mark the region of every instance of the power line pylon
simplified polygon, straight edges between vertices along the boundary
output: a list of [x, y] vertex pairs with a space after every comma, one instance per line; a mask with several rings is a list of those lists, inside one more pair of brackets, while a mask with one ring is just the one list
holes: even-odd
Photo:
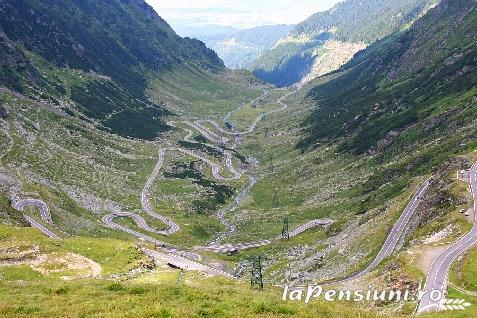
[[257, 286], [259, 289], [263, 290], [263, 285], [262, 266], [261, 257], [259, 254], [258, 256], [252, 258], [251, 280], [251, 286], [252, 288]]

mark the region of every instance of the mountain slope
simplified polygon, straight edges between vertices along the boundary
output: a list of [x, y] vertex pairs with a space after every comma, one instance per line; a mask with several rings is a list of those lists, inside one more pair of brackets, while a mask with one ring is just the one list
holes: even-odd
[[[65, 92], [76, 105], [79, 113], [118, 134], [131, 137], [152, 139], [168, 127], [159, 118], [170, 113], [147, 98], [146, 91], [150, 79], [179, 65], [191, 64], [200, 69], [216, 71], [223, 70], [224, 65], [215, 53], [198, 40], [179, 37], [172, 29], [151, 7], [141, 0], [116, 0], [107, 2], [68, 0], [22, 0], [0, 2], [0, 54], [4, 57], [0, 72], [0, 84], [39, 100], [46, 100], [60, 108], [66, 108]], [[66, 84], [63, 74], [57, 74], [59, 69], [64, 73], [74, 69], [84, 74]]]
[[357, 155], [365, 154], [372, 155], [379, 162], [392, 162], [386, 178], [396, 178], [403, 172], [419, 173], [420, 168], [424, 171], [447, 159], [449, 155], [475, 147], [477, 132], [477, 27], [477, 0], [445, 0], [416, 22], [409, 30], [392, 35], [373, 45], [356, 56], [337, 73], [314, 81], [308, 95], [318, 107], [307, 121], [308, 137], [300, 143], [301, 148], [315, 147], [321, 143], [338, 140], [340, 144], [339, 150]]
[[[272, 285], [302, 286], [345, 276], [366, 267], [379, 251], [392, 226], [430, 170], [436, 177], [420, 213], [435, 216], [454, 210], [463, 225], [466, 217], [455, 209], [465, 206], [464, 195], [442, 193], [455, 189], [437, 187], [446, 182], [435, 165], [442, 157], [434, 150], [467, 152], [476, 148], [474, 91], [475, 39], [475, 1], [444, 2], [408, 32], [395, 34], [366, 50], [340, 71], [314, 81], [308, 97], [320, 107], [308, 121], [310, 138], [302, 144], [304, 150], [329, 142], [326, 146], [302, 152], [294, 147], [303, 134], [299, 124], [310, 111], [310, 102], [298, 99], [306, 91], [284, 90], [258, 85], [246, 72], [228, 72], [198, 58], [187, 59], [165, 49], [165, 59], [173, 59], [158, 71], [143, 60], [124, 74], [135, 72], [146, 79], [145, 89], [132, 90], [115, 75], [104, 71], [65, 67], [7, 37], [2, 40], [5, 73], [20, 89], [0, 87], [0, 210], [1, 234], [0, 265], [0, 311], [5, 317], [32, 316], [63, 317], [67, 311], [69, 316], [210, 317], [390, 317], [390, 313], [403, 317], [413, 312], [414, 302], [369, 301], [356, 306], [349, 302], [327, 302], [316, 299], [309, 303], [280, 301], [280, 290]], [[272, 244], [226, 256], [213, 253], [193, 258], [243, 277], [237, 282], [205, 275], [166, 267], [178, 267], [166, 257], [155, 266], [137, 247], [153, 248], [170, 255], [179, 252], [146, 242], [103, 222], [105, 217], [117, 211], [132, 211], [157, 230], [163, 230], [165, 217], [180, 226], [179, 232], [168, 236], [146, 229], [127, 216], [116, 218], [118, 224], [195, 254], [194, 246], [205, 246], [227, 230], [230, 235], [223, 243], [257, 242], [272, 238]], [[420, 275], [412, 266], [419, 262], [411, 250], [384, 260], [377, 272], [352, 283], [355, 288], [387, 290], [417, 286]], [[105, 123], [126, 134], [152, 131], [140, 117], [123, 111], [133, 107], [147, 118], [154, 118], [154, 104], [177, 112], [174, 131], [150, 142], [119, 137], [97, 129], [89, 122]], [[20, 198], [40, 198], [50, 206], [52, 221], [43, 223], [65, 239], [52, 241], [34, 229], [19, 229], [21, 214], [10, 206]], [[378, 138], [377, 147], [369, 146], [371, 157], [349, 147], [362, 145], [356, 137], [366, 128], [372, 141], [374, 130], [398, 124], [400, 113], [414, 107], [405, 96], [426, 110], [417, 114], [432, 138], [411, 126], [393, 132], [385, 143]], [[213, 123], [198, 120], [214, 117], [221, 128], [228, 124], [251, 133], [228, 139], [233, 156], [225, 158], [208, 135], [223, 136]], [[257, 254], [263, 255], [264, 291], [250, 290], [250, 260]], [[327, 228], [310, 228], [298, 237], [285, 238], [289, 224], [292, 231], [317, 218], [334, 220]], [[70, 266], [80, 256], [102, 267], [101, 278], [83, 266]], [[453, 176], [471, 160], [443, 169]], [[459, 117], [455, 123], [442, 116], [449, 108]], [[26, 209], [24, 214], [42, 222], [37, 209]], [[123, 119], [119, 127], [107, 122], [109, 118]], [[235, 181], [233, 167], [244, 175]], [[363, 119], [352, 127], [347, 124], [357, 117]], [[387, 100], [388, 95], [378, 95], [383, 88], [393, 99]], [[467, 186], [461, 183], [459, 192], [465, 192]], [[159, 220], [149, 211], [165, 216]], [[191, 150], [186, 156], [178, 147]], [[224, 178], [213, 177], [218, 171]]]
[[165, 123], [177, 115], [206, 116], [222, 116], [242, 103], [248, 102], [262, 94], [262, 87], [249, 73], [227, 70], [215, 53], [198, 40], [181, 38], [143, 1], [115, 0], [106, 2], [69, 0], [0, 1], [0, 216], [15, 220], [20, 219], [18, 212], [11, 207], [11, 200], [35, 193], [55, 205], [60, 216], [56, 223], [64, 232], [97, 235], [103, 231], [95, 215], [119, 206], [126, 209], [137, 203], [137, 195], [144, 183], [143, 178], [155, 164], [158, 145], [164, 145], [173, 128]]
[[[255, 75], [262, 79], [281, 86], [286, 86], [297, 82], [310, 73], [315, 77], [336, 69], [334, 62], [334, 55], [343, 56], [346, 63], [354, 54], [369, 44], [399, 29], [403, 26], [414, 20], [435, 1], [423, 0], [393, 0], [389, 1], [379, 0], [347, 0], [336, 5], [328, 11], [316, 13], [295, 27], [288, 36], [280, 40], [275, 47], [254, 62], [252, 68]], [[325, 45], [330, 41], [334, 41], [332, 45]]]
[[[180, 38], [165, 21], [156, 14], [143, 0], [117, 0], [104, 4], [93, 1], [76, 1], [22, 0], [13, 2], [6, 1], [0, 6], [2, 13], [0, 22], [4, 33], [13, 41], [21, 41], [27, 50], [35, 53], [60, 66], [66, 66], [87, 71], [91, 70], [112, 77], [113, 80], [131, 85], [132, 69], [143, 66], [152, 70], [161, 70], [186, 60], [194, 61], [209, 67], [221, 67], [222, 63], [212, 51], [208, 50], [197, 40]], [[82, 23], [86, 27], [79, 28]]]
[[248, 69], [253, 61], [265, 51], [272, 48], [277, 42], [281, 38], [287, 34], [293, 27], [292, 25], [269, 25], [267, 26], [260, 26], [248, 29], [240, 30], [218, 34], [203, 35], [199, 33], [194, 36], [204, 42], [207, 46], [215, 51], [223, 59], [226, 66], [233, 69]]

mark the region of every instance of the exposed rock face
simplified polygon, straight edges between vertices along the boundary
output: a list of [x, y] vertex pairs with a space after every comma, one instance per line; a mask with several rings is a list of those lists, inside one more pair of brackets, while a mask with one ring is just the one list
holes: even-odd
[[0, 80], [4, 85], [9, 86], [17, 90], [21, 91], [21, 90], [18, 84], [20, 74], [34, 84], [37, 84], [39, 76], [37, 72], [25, 56], [10, 40], [3, 32], [0, 32]]
[[325, 43], [321, 49], [325, 51], [317, 57], [314, 62], [311, 68], [310, 73], [303, 78], [301, 82], [306, 82], [323, 75], [338, 69], [347, 62], [358, 52], [366, 48], [366, 43], [356, 43], [344, 42], [333, 40], [325, 42]]
[[8, 115], [8, 113], [6, 109], [5, 110], [4, 106], [0, 105], [0, 119], [6, 119]]
[[287, 86], [300, 82], [306, 82], [316, 77], [333, 71], [349, 61], [354, 54], [363, 48], [367, 44], [371, 44], [399, 30], [417, 19], [433, 5], [434, 0], [390, 0], [386, 1], [376, 0], [351, 0], [342, 1], [327, 11], [315, 13], [294, 27], [287, 37], [282, 38], [272, 49], [265, 52], [252, 63], [251, 69], [258, 78], [280, 86]]

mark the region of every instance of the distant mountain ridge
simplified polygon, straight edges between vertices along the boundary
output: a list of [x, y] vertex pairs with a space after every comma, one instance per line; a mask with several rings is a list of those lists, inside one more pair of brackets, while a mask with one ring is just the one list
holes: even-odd
[[260, 26], [248, 29], [238, 30], [230, 30], [226, 32], [207, 34], [200, 34], [198, 29], [194, 36], [205, 43], [208, 47], [214, 50], [223, 59], [226, 66], [233, 69], [248, 69], [254, 60], [267, 50], [272, 48], [277, 42], [281, 38], [287, 34], [292, 30], [293, 25], [268, 25], [266, 26]]
[[328, 31], [332, 33], [334, 39], [346, 42], [363, 42], [369, 44], [390, 34], [404, 25], [413, 21], [421, 14], [428, 4], [426, 1], [412, 0], [347, 0], [337, 4], [328, 11], [315, 13], [304, 21], [296, 25], [290, 34], [296, 36], [307, 34], [313, 34], [323, 31]]
[[230, 34], [239, 30], [239, 29], [232, 27], [228, 26], [216, 25], [212, 24], [198, 25], [191, 25], [175, 24], [171, 24], [172, 28], [174, 29], [177, 34], [183, 37], [197, 38], [204, 37], [222, 34], [220, 35]]
[[[431, 0], [346, 0], [336, 5], [328, 11], [316, 13], [294, 27], [286, 38], [281, 39], [277, 46], [265, 53], [253, 63], [252, 68], [254, 74], [261, 79], [282, 86], [287, 86], [298, 82], [311, 73], [314, 77], [336, 69], [336, 64], [332, 61], [335, 54], [346, 62], [357, 52], [375, 41], [397, 30], [413, 21], [437, 1]], [[335, 41], [333, 45], [325, 46], [328, 41]]]

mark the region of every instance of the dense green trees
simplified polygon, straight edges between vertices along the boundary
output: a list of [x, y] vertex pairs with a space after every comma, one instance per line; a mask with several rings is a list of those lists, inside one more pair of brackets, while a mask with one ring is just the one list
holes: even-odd
[[354, 58], [332, 79], [313, 88], [309, 94], [319, 107], [307, 121], [308, 137], [299, 144], [303, 148], [312, 147], [319, 142], [332, 139], [341, 139], [340, 150], [357, 154], [376, 154], [382, 159], [391, 154], [402, 154], [412, 146], [418, 146], [424, 153], [426, 144], [448, 135], [447, 141], [426, 155], [436, 158], [454, 151], [462, 145], [467, 145], [472, 135], [476, 137], [475, 119], [477, 115], [477, 39], [476, 35], [477, 15], [477, 2], [473, 0], [443, 0], [441, 4], [415, 23], [410, 29], [390, 36], [374, 44]]
[[414, 20], [429, 4], [436, 1], [415, 0], [347, 0], [336, 5], [328, 11], [316, 13], [297, 25], [290, 33], [293, 35], [313, 34], [322, 30], [329, 30], [336, 29], [332, 37], [338, 40], [348, 42], [364, 42], [369, 44], [391, 33], [402, 26]]
[[363, 42], [369, 44], [395, 31], [414, 20], [436, 0], [345, 0], [327, 11], [316, 13], [294, 27], [289, 36], [295, 40], [285, 42], [264, 54], [256, 60], [252, 67], [254, 74], [262, 79], [281, 86], [286, 86], [295, 83], [308, 73], [317, 56], [314, 49], [319, 48], [324, 43], [318, 39], [324, 37], [328, 39], [349, 42]]

